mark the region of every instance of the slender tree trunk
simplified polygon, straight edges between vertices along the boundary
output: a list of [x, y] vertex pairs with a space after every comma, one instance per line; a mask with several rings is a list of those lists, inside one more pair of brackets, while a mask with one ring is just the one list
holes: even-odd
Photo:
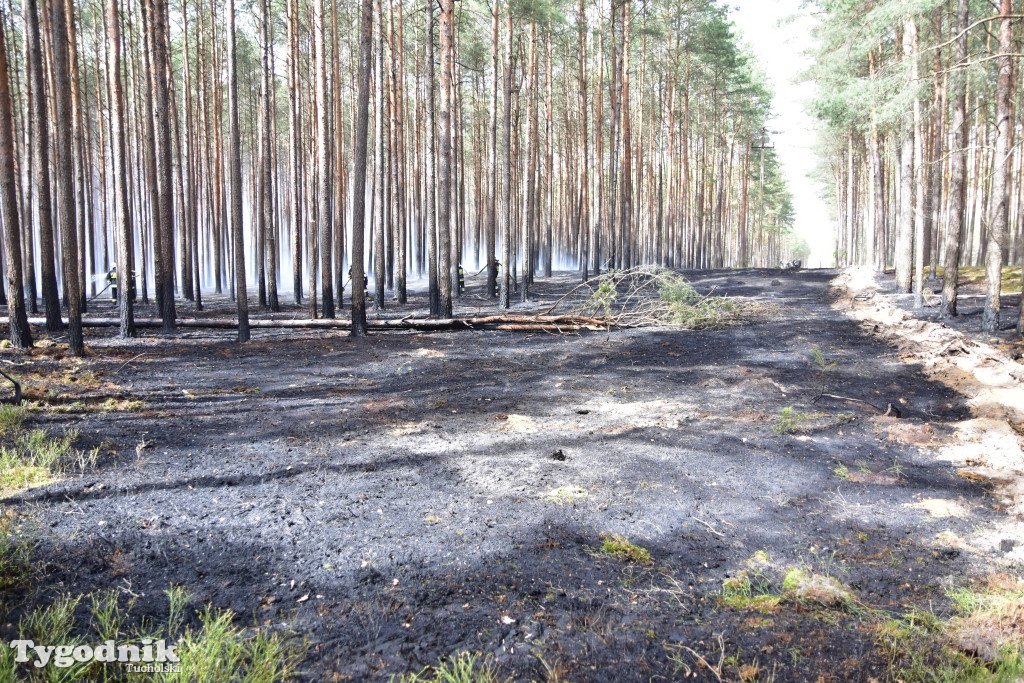
[[385, 305], [386, 253], [386, 232], [387, 228], [385, 199], [386, 195], [385, 153], [386, 135], [384, 120], [386, 111], [385, 98], [384, 45], [385, 41], [382, 0], [374, 0], [374, 13], [376, 44], [374, 55], [375, 132], [374, 139], [374, 207], [373, 211], [374, 223], [373, 235], [374, 287], [373, 291], [375, 308], [379, 311], [383, 310]]
[[324, 318], [335, 318], [334, 298], [333, 294], [332, 247], [333, 231], [331, 205], [330, 159], [331, 149], [329, 122], [330, 105], [327, 95], [327, 66], [325, 28], [324, 0], [313, 0], [313, 20], [315, 60], [315, 110], [317, 118], [317, 164], [318, 196], [317, 221], [319, 228], [319, 241], [321, 296], [321, 310]]
[[1009, 219], [1011, 135], [1011, 104], [1013, 36], [1012, 23], [1012, 0], [1000, 0], [999, 11], [1000, 17], [998, 71], [996, 90], [996, 136], [994, 154], [994, 169], [991, 185], [992, 220], [988, 235], [988, 243], [986, 257], [986, 290], [985, 305], [982, 316], [982, 331], [995, 335], [999, 326], [1001, 283], [1004, 243]]
[[957, 316], [958, 275], [964, 226], [966, 195], [966, 168], [967, 127], [966, 108], [966, 74], [964, 70], [967, 59], [967, 30], [969, 22], [969, 0], [958, 0], [957, 11], [956, 66], [952, 74], [952, 96], [953, 112], [952, 127], [953, 139], [950, 154], [950, 184], [948, 217], [945, 235], [945, 258], [940, 313], [944, 319]]
[[134, 269], [132, 220], [128, 199], [128, 179], [126, 166], [125, 117], [124, 104], [121, 87], [121, 72], [120, 59], [121, 45], [118, 0], [107, 0], [107, 71], [110, 125], [111, 131], [111, 156], [113, 167], [114, 211], [114, 223], [116, 227], [117, 253], [116, 261], [120, 287], [118, 299], [121, 337], [128, 338], [136, 336], [134, 317], [134, 298], [132, 273]]
[[[352, 319], [351, 334], [358, 337], [366, 335], [367, 327], [366, 322], [364, 289], [361, 285], [364, 278], [364, 236], [367, 163], [368, 129], [373, 23], [373, 0], [363, 0], [361, 7], [360, 46], [356, 124], [354, 144], [354, 159], [352, 193], [353, 200], [351, 264], [352, 280]], [[433, 0], [427, 0], [428, 7]]]
[[302, 305], [302, 238], [305, 227], [303, 212], [302, 184], [303, 174], [302, 162], [301, 107], [299, 80], [299, 71], [298, 0], [289, 0], [287, 4], [289, 57], [288, 64], [289, 104], [288, 115], [289, 137], [289, 176], [290, 180], [289, 209], [292, 232], [292, 256], [293, 300], [296, 305]]
[[[913, 244], [915, 210], [914, 203], [914, 150], [915, 142], [913, 112], [908, 112], [903, 126], [900, 144], [900, 208], [896, 236], [896, 252], [895, 256], [896, 278], [896, 286], [903, 292], [911, 292], [912, 284]], [[916, 60], [917, 44], [916, 24], [911, 18], [904, 23], [903, 48], [904, 59]]]
[[393, 135], [395, 142], [392, 155], [394, 207], [393, 217], [396, 227], [395, 233], [397, 270], [395, 296], [400, 305], [407, 304], [407, 215], [404, 128], [404, 74], [403, 70], [404, 42], [402, 0], [397, 1], [397, 22], [398, 26], [395, 39], [396, 45], [394, 56], [393, 76], [394, 92], [392, 105], [394, 112]]
[[426, 165], [425, 186], [427, 210], [425, 231], [427, 240], [428, 279], [430, 316], [439, 317], [441, 312], [437, 246], [437, 209], [436, 202], [437, 192], [435, 172], [436, 154], [436, 123], [435, 119], [436, 105], [434, 78], [433, 7], [435, 0], [425, 0], [425, 25], [424, 56], [426, 67], [426, 131], [425, 142], [426, 148], [424, 153]]
[[500, 212], [503, 256], [502, 260], [503, 270], [501, 274], [499, 308], [510, 309], [511, 266], [512, 256], [512, 207], [511, 170], [512, 160], [511, 139], [512, 117], [513, 67], [512, 63], [513, 45], [513, 21], [510, 1], [506, 6], [506, 34], [504, 66], [503, 131], [501, 167], [501, 185], [502, 203]]
[[195, 301], [196, 310], [202, 310], [202, 302], [198, 263], [199, 240], [198, 236], [197, 195], [194, 152], [195, 151], [192, 111], [192, 97], [191, 64], [188, 34], [188, 10], [186, 0], [182, 0], [181, 9], [183, 24], [182, 40], [183, 44], [183, 64], [184, 80], [183, 89], [184, 119], [185, 157], [179, 160], [184, 186], [184, 215], [181, 227], [183, 234], [187, 235], [188, 248], [184, 250], [181, 256], [183, 263], [183, 285], [187, 285], [187, 296]]
[[[913, 287], [915, 307], [923, 306], [923, 295], [926, 237], [925, 239], [927, 204], [927, 167], [925, 163], [925, 137], [920, 98], [915, 96], [912, 104], [914, 132], [914, 279]], [[910, 23], [914, 26], [913, 43], [913, 59], [911, 69], [911, 80], [916, 84], [919, 78], [919, 67], [917, 55], [917, 43], [916, 24]]]
[[442, 144], [439, 151], [438, 186], [439, 203], [438, 208], [440, 315], [443, 319], [452, 316], [452, 221], [451, 210], [453, 203], [448, 199], [452, 196], [453, 186], [452, 112], [453, 92], [452, 76], [454, 65], [454, 0], [439, 0], [440, 10], [439, 22], [441, 101], [439, 116], [439, 136]]
[[[883, 271], [886, 263], [884, 244], [884, 222], [885, 202], [884, 189], [882, 181], [883, 171], [880, 149], [876, 107], [872, 103], [869, 139], [869, 185], [868, 192], [872, 218], [871, 224], [866, 227], [866, 245], [867, 257], [874, 271], [879, 272]], [[869, 71], [871, 80], [875, 81], [875, 54], [873, 50], [869, 55]]]
[[76, 13], [72, 0], [63, 0], [62, 4], [65, 15], [66, 41], [68, 56], [68, 72], [71, 101], [72, 121], [72, 162], [73, 166], [76, 242], [78, 250], [78, 269], [75, 274], [79, 281], [80, 309], [83, 314], [87, 308], [86, 290], [87, 246], [87, 236], [92, 232], [91, 206], [87, 209], [87, 199], [85, 139], [83, 121], [77, 47]]
[[334, 233], [332, 238], [334, 269], [334, 292], [338, 308], [343, 308], [345, 273], [343, 266], [345, 259], [346, 232], [344, 187], [346, 162], [344, 154], [345, 127], [343, 116], [343, 103], [345, 99], [342, 90], [341, 66], [338, 21], [342, 3], [334, 2], [331, 13], [331, 71], [332, 115], [334, 123], [334, 133], [331, 143], [333, 173], [332, 192], [332, 203]]
[[617, 46], [620, 42], [620, 33], [622, 29], [622, 21], [617, 19], [618, 9], [616, 5], [630, 0], [611, 0], [611, 73], [612, 78], [611, 89], [611, 108], [609, 141], [608, 202], [606, 209], [608, 243], [611, 249], [609, 259], [613, 268], [621, 267], [621, 250], [619, 249], [617, 203], [617, 191], [619, 155], [619, 123], [621, 119], [621, 62], [618, 58]]
[[579, 0], [577, 5], [578, 41], [578, 74], [580, 97], [580, 148], [581, 152], [580, 177], [580, 232], [581, 236], [579, 258], [582, 282], [589, 280], [588, 260], [593, 231], [593, 225], [590, 219], [590, 199], [589, 190], [591, 175], [589, 152], [587, 85], [587, 72], [586, 68], [587, 52], [587, 34], [588, 30], [585, 4], [583, 0]]
[[[623, 15], [621, 20], [622, 42], [620, 89], [621, 93], [621, 121], [622, 141], [621, 210], [619, 220], [621, 267], [626, 268], [632, 267], [632, 203], [633, 199], [632, 176], [632, 131], [630, 111], [629, 79], [630, 35], [630, 2], [626, 0], [621, 7]], [[724, 178], [720, 175], [719, 182], [724, 196], [725, 185]]]
[[231, 228], [233, 240], [235, 287], [238, 316], [238, 339], [240, 343], [250, 340], [244, 248], [243, 243], [242, 201], [241, 144], [239, 124], [239, 112], [234, 0], [228, 0], [226, 8], [228, 13], [227, 22], [228, 26], [227, 37], [229, 131]]
[[32, 105], [33, 149], [35, 206], [40, 238], [41, 280], [47, 332], [57, 332], [63, 330], [55, 266], [55, 253], [50, 176], [50, 118], [48, 114], [51, 108], [47, 97], [43, 70], [42, 43], [37, 0], [24, 0], [24, 14], [30, 62], [28, 66]]
[[160, 310], [164, 331], [175, 330], [174, 245], [173, 183], [170, 110], [168, 79], [170, 68], [168, 52], [167, 17], [166, 0], [146, 0], [148, 7], [147, 15], [150, 45], [152, 52], [149, 62], [154, 96], [154, 116], [157, 205], [155, 209], [154, 255], [162, 264], [157, 270], [160, 281], [155, 284], [160, 294]]
[[66, 37], [67, 33], [66, 16], [63, 0], [53, 0], [50, 14], [52, 31], [53, 73], [55, 109], [55, 182], [61, 246], [62, 272], [65, 290], [67, 294], [69, 349], [75, 356], [84, 357], [84, 344], [81, 315], [81, 293], [79, 287], [79, 267], [74, 190], [75, 182], [74, 166], [73, 117], [70, 82], [71, 76]]
[[274, 145], [273, 130], [272, 124], [274, 116], [271, 99], [274, 85], [274, 71], [271, 28], [272, 22], [270, 0], [261, 0], [262, 30], [263, 37], [261, 98], [262, 120], [261, 134], [263, 151], [260, 161], [261, 191], [263, 205], [262, 226], [262, 245], [263, 259], [259, 266], [261, 273], [265, 271], [267, 283], [266, 304], [272, 312], [278, 312], [280, 308], [277, 292], [277, 276], [276, 263], [277, 243], [276, 236], [277, 232], [274, 193], [272, 150]]
[[520, 302], [529, 301], [529, 285], [532, 272], [531, 243], [531, 235], [533, 223], [532, 200], [534, 196], [534, 170], [532, 161], [535, 143], [533, 124], [535, 113], [535, 94], [534, 83], [536, 76], [536, 22], [531, 22], [527, 62], [526, 89], [526, 147], [523, 165], [523, 177], [520, 181], [522, 196], [520, 223], [521, 252], [522, 266], [521, 271]]
[[497, 285], [496, 251], [496, 241], [498, 190], [497, 136], [498, 96], [501, 80], [499, 56], [499, 3], [495, 0], [491, 5], [491, 54], [493, 83], [491, 97], [488, 149], [487, 188], [486, 267], [487, 275], [486, 296], [491, 299], [495, 298]]
[[545, 96], [545, 154], [543, 182], [546, 190], [545, 206], [543, 222], [545, 233], [545, 254], [544, 273], [545, 277], [552, 277], [554, 244], [553, 237], [553, 191], [557, 178], [553, 164], [553, 88], [552, 37], [549, 29], [546, 36], [546, 73]]
[[21, 245], [20, 240], [21, 227], [18, 210], [19, 196], [15, 166], [16, 150], [14, 123], [14, 112], [11, 91], [5, 27], [0, 26], [0, 216], [3, 220], [3, 243], [4, 251], [9, 334], [11, 344], [16, 350], [31, 347], [33, 343], [24, 302], [22, 283]]
[[[24, 228], [24, 285], [28, 301], [29, 313], [38, 314], [38, 303], [35, 266], [34, 231], [35, 222], [34, 215], [37, 211], [35, 194], [33, 185], [35, 180], [34, 141], [35, 135], [33, 117], [29, 112], [34, 110], [31, 82], [32, 48], [27, 31], [23, 31], [23, 62], [25, 74], [25, 86], [24, 97], [26, 108], [23, 131], [24, 139], [23, 150], [26, 166], [26, 174], [23, 188], [25, 196], [23, 213], [21, 217]], [[23, 24], [28, 22], [28, 3], [22, 0]]]
[[384, 202], [386, 253], [386, 268], [385, 272], [386, 288], [393, 292], [395, 283], [394, 273], [395, 245], [397, 237], [397, 200], [395, 144], [395, 128], [396, 114], [395, 93], [396, 89], [394, 68], [396, 60], [394, 47], [393, 0], [387, 0], [387, 10], [385, 14], [382, 0], [381, 23], [382, 68], [381, 77], [384, 93], [382, 116], [385, 124], [385, 132], [382, 138], [384, 162], [381, 172], [384, 192]]

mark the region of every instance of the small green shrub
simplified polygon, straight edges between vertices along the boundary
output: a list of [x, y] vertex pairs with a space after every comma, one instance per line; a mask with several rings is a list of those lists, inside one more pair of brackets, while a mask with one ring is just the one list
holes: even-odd
[[802, 414], [798, 413], [794, 413], [792, 407], [785, 407], [780, 411], [778, 421], [771, 429], [778, 434], [789, 434], [797, 432], [802, 419]]
[[810, 354], [813, 362], [822, 370], [830, 370], [836, 368], [838, 365], [838, 361], [828, 362], [823, 352], [819, 349], [811, 349]]

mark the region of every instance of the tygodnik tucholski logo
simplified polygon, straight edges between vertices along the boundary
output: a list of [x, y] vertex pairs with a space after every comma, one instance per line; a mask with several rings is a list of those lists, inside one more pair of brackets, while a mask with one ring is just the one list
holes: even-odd
[[23, 663], [32, 662], [36, 668], [43, 668], [50, 664], [59, 668], [68, 668], [77, 663], [98, 662], [111, 663], [115, 662], [125, 664], [127, 669], [134, 672], [155, 673], [180, 671], [180, 660], [175, 651], [176, 645], [167, 645], [165, 640], [155, 640], [143, 637], [138, 644], [130, 643], [117, 644], [112, 640], [107, 640], [98, 646], [82, 645], [37, 645], [31, 640], [15, 640], [10, 642], [10, 648], [17, 650], [14, 662]]

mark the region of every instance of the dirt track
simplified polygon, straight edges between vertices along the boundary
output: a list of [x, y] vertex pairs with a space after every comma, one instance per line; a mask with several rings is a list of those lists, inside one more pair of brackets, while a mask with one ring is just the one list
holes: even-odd
[[[691, 669], [712, 680], [695, 655], [714, 663], [724, 654], [723, 675], [734, 680], [741, 665], [753, 665], [781, 680], [866, 680], [883, 675], [885, 662], [854, 614], [834, 609], [825, 620], [815, 610], [786, 602], [768, 615], [729, 608], [718, 600], [725, 579], [756, 564], [778, 592], [787, 569], [798, 567], [837, 578], [862, 606], [900, 613], [915, 604], [945, 605], [944, 587], [1000, 562], [1016, 562], [1012, 543], [988, 549], [954, 541], [1006, 522], [1007, 513], [982, 484], [965, 479], [935, 452], [968, 414], [967, 397], [935, 381], [833, 307], [832, 271], [690, 273], [699, 289], [773, 302], [779, 313], [764, 321], [713, 331], [636, 330], [566, 336], [488, 332], [380, 334], [361, 341], [334, 332], [255, 333], [253, 343], [239, 347], [228, 331], [187, 331], [172, 339], [151, 335], [130, 343], [89, 335], [94, 387], [83, 387], [69, 413], [36, 419], [52, 429], [73, 424], [86, 446], [104, 444], [96, 472], [4, 501], [37, 516], [51, 573], [42, 590], [81, 591], [119, 585], [143, 596], [139, 608], [162, 614], [168, 584], [182, 584], [201, 600], [237, 611], [240, 621], [303, 633], [312, 645], [305, 667], [311, 680], [382, 678], [422, 668], [459, 649], [493, 653], [503, 672], [519, 680], [541, 679], [546, 663], [568, 680], [671, 680]], [[626, 563], [598, 552], [605, 534], [619, 534], [652, 552], [651, 566]], [[89, 407], [110, 397], [145, 401], [137, 411], [98, 412]], [[549, 302], [568, 287], [564, 277], [536, 289]], [[791, 434], [775, 431], [784, 408], [799, 416]], [[37, 360], [56, 369], [74, 366], [49, 351]], [[879, 415], [892, 402], [903, 419]]]

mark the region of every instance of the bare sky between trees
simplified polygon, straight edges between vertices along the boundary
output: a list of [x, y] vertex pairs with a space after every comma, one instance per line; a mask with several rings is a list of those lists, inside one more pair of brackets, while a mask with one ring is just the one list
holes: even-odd
[[807, 52], [813, 45], [812, 31], [815, 21], [801, 0], [733, 0], [731, 17], [745, 39], [750, 45], [775, 92], [773, 107], [776, 117], [771, 126], [771, 144], [776, 145], [794, 201], [796, 232], [804, 237], [812, 250], [805, 267], [831, 267], [835, 247], [834, 224], [822, 194], [820, 183], [813, 178], [817, 163], [814, 147], [816, 123], [806, 110], [806, 103], [814, 94], [816, 85], [812, 82], [802, 82], [801, 75], [810, 64]]

